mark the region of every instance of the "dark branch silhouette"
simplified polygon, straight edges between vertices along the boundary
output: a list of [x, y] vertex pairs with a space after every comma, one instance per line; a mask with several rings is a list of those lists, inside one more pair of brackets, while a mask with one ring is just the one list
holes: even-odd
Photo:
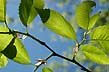
[[[46, 47], [44, 48], [46, 48], [52, 52], [53, 53], [44, 60], [46, 60], [50, 59], [52, 56], [56, 56], [60, 58], [64, 59], [70, 62], [74, 63], [80, 67], [81, 67], [81, 70], [88, 72], [92, 72], [86, 68], [75, 60], [75, 58], [71, 59], [68, 58], [57, 53], [44, 42], [39, 39], [28, 33], [18, 32], [20, 31], [14, 31], [14, 30], [10, 32], [0, 32], [0, 34], [11, 34], [16, 33], [14, 34], [18, 33], [24, 35], [25, 35], [31, 38], [40, 44], [44, 46]], [[35, 72], [42, 64], [39, 65], [39, 67], [38, 65], [34, 71]]]

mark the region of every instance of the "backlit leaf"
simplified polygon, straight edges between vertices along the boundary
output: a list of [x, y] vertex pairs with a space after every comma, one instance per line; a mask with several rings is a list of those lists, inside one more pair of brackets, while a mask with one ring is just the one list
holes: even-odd
[[87, 30], [89, 25], [90, 18], [90, 14], [92, 10], [91, 7], [96, 6], [96, 3], [92, 1], [85, 1], [79, 5], [76, 9], [76, 13], [75, 11], [76, 15], [76, 17], [78, 25], [83, 28]]
[[11, 59], [13, 59], [15, 56], [16, 58], [17, 50], [15, 45], [14, 44], [15, 40], [15, 36], [11, 41], [9, 45], [2, 51], [0, 52], [2, 53], [7, 57]]
[[26, 50], [21, 42], [18, 38], [13, 38], [13, 39], [10, 43], [6, 48], [4, 48], [6, 49], [1, 52], [10, 59], [11, 59], [16, 62], [22, 64], [30, 64], [30, 59], [28, 54]]
[[93, 28], [100, 16], [100, 12], [96, 13], [98, 14], [93, 15], [90, 19], [89, 23], [88, 30], [92, 28]]
[[44, 0], [33, 0], [33, 4], [35, 8], [42, 9], [44, 6]]
[[25, 26], [27, 26], [32, 23], [32, 22], [36, 16], [37, 14], [37, 13], [34, 7], [41, 9], [44, 7], [44, 1], [42, 0], [21, 0], [21, 2], [19, 8], [19, 15], [20, 19]]
[[[29, 64], [30, 63], [30, 59], [28, 54], [20, 40], [18, 38], [14, 38], [12, 34], [4, 34], [0, 34], [0, 52], [1, 52], [6, 56], [11, 59], [19, 63], [24, 64]], [[8, 28], [5, 27], [7, 26], [0, 26], [0, 31], [1, 33], [4, 32], [9, 32]]]
[[45, 66], [42, 70], [42, 72], [53, 72], [50, 68], [46, 67]]
[[[0, 34], [0, 51], [4, 50], [9, 44], [13, 38], [12, 34]], [[0, 32], [9, 32], [8, 28], [5, 27], [7, 26], [0, 26]]]
[[8, 62], [8, 60], [6, 56], [4, 56], [1, 52], [0, 55], [0, 68], [2, 68], [6, 66]]
[[5, 19], [6, 15], [6, 0], [0, 0], [0, 21], [3, 21], [1, 22], [5, 21], [6, 17]]
[[99, 42], [100, 46], [107, 52], [109, 52], [109, 26], [107, 25], [103, 25], [105, 26], [100, 26], [96, 28], [96, 29], [92, 31], [90, 35], [91, 39], [91, 40]]
[[42, 21], [47, 28], [56, 33], [67, 38], [72, 39], [76, 39], [76, 35], [74, 30], [73, 29], [73, 28], [69, 22], [60, 14], [57, 12], [53, 10], [47, 9], [36, 9], [38, 12], [40, 16]]
[[107, 55], [101, 50], [98, 48], [94, 46], [88, 45], [82, 45], [81, 47], [84, 54], [88, 59], [96, 63], [101, 64], [109, 64], [109, 59]]
[[109, 41], [109, 26], [105, 25], [104, 26], [100, 26], [93, 30], [90, 35], [91, 39], [92, 40], [96, 40], [105, 41]]
[[109, 41], [98, 41], [101, 47], [105, 52], [105, 53], [109, 54]]

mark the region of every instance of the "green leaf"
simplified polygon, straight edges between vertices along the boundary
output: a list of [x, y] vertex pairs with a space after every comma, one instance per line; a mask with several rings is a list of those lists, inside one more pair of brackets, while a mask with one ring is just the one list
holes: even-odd
[[2, 68], [4, 67], [8, 64], [8, 60], [6, 56], [4, 56], [1, 52], [0, 55], [0, 68]]
[[42, 72], [53, 72], [50, 68], [46, 67], [45, 66], [42, 70]]
[[6, 17], [5, 19], [6, 15], [6, 0], [0, 0], [0, 20], [1, 22], [5, 21]]
[[[13, 60], [19, 63], [24, 64], [29, 64], [30, 63], [30, 59], [27, 52], [24, 47], [20, 40], [17, 38], [13, 37], [13, 35], [11, 34], [0, 34], [0, 52], [4, 53], [4, 55]], [[0, 26], [0, 32], [9, 32], [8, 28], [5, 26]]]
[[17, 38], [16, 37], [14, 45], [16, 46], [17, 52], [16, 56], [13, 60], [19, 63], [24, 64], [30, 64], [30, 62], [31, 62], [28, 54], [25, 48], [24, 47], [24, 46], [21, 41]]
[[91, 40], [99, 42], [99, 43], [103, 50], [104, 48], [104, 51], [109, 52], [109, 26], [105, 25], [104, 26], [100, 26], [96, 28], [96, 29], [91, 32], [90, 36]]
[[90, 14], [92, 10], [91, 7], [96, 6], [96, 3], [92, 1], [85, 1], [79, 5], [76, 9], [76, 10], [75, 14], [76, 12], [76, 17], [78, 25], [84, 29], [86, 29], [87, 31], [89, 24], [90, 18]]
[[[13, 38], [14, 37], [10, 34], [0, 34], [0, 51], [4, 50], [9, 44]], [[0, 26], [0, 32], [9, 32], [8, 28], [5, 27], [7, 26]]]
[[33, 0], [33, 4], [31, 10], [29, 18], [27, 23], [29, 24], [33, 21], [37, 14], [37, 11], [34, 9], [37, 8], [42, 9], [44, 6], [44, 0]]
[[[85, 56], [90, 60], [96, 63], [101, 64], [109, 64], [109, 59], [107, 55], [101, 50], [98, 48], [94, 46], [88, 45], [81, 45], [82, 50]], [[102, 59], [101, 60], [101, 58], [102, 58]]]
[[10, 59], [11, 59], [16, 62], [22, 64], [30, 64], [30, 59], [28, 54], [26, 50], [21, 42], [18, 38], [13, 38], [9, 45], [5, 48], [6, 49], [1, 52]]
[[35, 8], [42, 9], [44, 6], [44, 0], [33, 0], [33, 4]]
[[92, 31], [90, 35], [91, 39], [92, 40], [96, 40], [105, 41], [109, 41], [109, 26], [105, 25], [104, 26], [100, 26], [96, 28], [96, 29]]
[[98, 41], [102, 49], [103, 49], [105, 53], [109, 54], [109, 41]]
[[98, 14], [93, 15], [90, 19], [89, 26], [88, 25], [88, 30], [94, 27], [94, 26], [99, 18], [101, 12], [96, 13]]
[[[22, 22], [26, 27], [31, 24], [35, 17], [36, 17], [37, 13], [35, 9], [36, 8], [42, 9], [44, 6], [44, 1], [42, 0], [21, 0], [21, 2], [19, 8], [19, 15], [20, 19]], [[35, 8], [34, 9], [34, 7], [35, 7]]]
[[38, 12], [40, 16], [42, 21], [47, 28], [56, 33], [67, 38], [72, 39], [76, 39], [76, 35], [74, 30], [73, 29], [73, 28], [69, 22], [60, 14], [57, 12], [53, 10], [47, 9], [36, 9]]
[[0, 52], [2, 53], [7, 57], [11, 59], [13, 59], [15, 56], [16, 58], [17, 50], [15, 45], [14, 44], [15, 40], [15, 36], [11, 41], [9, 45], [2, 51]]

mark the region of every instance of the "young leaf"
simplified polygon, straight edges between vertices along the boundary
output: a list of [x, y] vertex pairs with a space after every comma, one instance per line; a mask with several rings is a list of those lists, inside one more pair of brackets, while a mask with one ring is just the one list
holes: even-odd
[[1, 22], [5, 21], [6, 17], [5, 19], [6, 15], [6, 0], [0, 0], [0, 21], [3, 21]]
[[91, 40], [99, 42], [99, 43], [103, 49], [107, 52], [109, 52], [109, 26], [105, 25], [104, 26], [100, 26], [96, 28], [96, 29], [91, 32], [90, 36]]
[[6, 56], [4, 56], [1, 52], [0, 55], [0, 68], [2, 68], [6, 66], [8, 62], [8, 60]]
[[42, 21], [46, 27], [50, 29], [52, 31], [60, 35], [70, 39], [76, 39], [76, 35], [74, 30], [73, 29], [71, 25], [62, 15], [57, 12], [53, 10], [47, 9], [36, 9], [38, 12], [40, 16]]
[[96, 6], [96, 3], [92, 1], [85, 1], [79, 5], [76, 9], [76, 10], [75, 14], [76, 12], [76, 18], [79, 26], [82, 27], [82, 28], [87, 30], [88, 28], [89, 23], [90, 19], [90, 14], [92, 10], [91, 7]]
[[[4, 50], [9, 44], [13, 38], [13, 35], [11, 34], [0, 34], [0, 51]], [[5, 27], [7, 26], [0, 26], [0, 32], [9, 32], [8, 28]]]
[[42, 72], [53, 72], [50, 68], [46, 67], [45, 66], [42, 70]]
[[19, 15], [20, 19], [22, 22], [26, 27], [30, 24], [31, 24], [35, 17], [36, 17], [37, 13], [34, 7], [41, 9], [44, 7], [44, 1], [42, 0], [21, 0], [21, 2], [19, 8]]
[[96, 13], [98, 14], [93, 15], [90, 19], [89, 23], [88, 30], [92, 28], [93, 28], [93, 27], [96, 23], [99, 18], [100, 14], [100, 12]]
[[6, 48], [4, 48], [6, 49], [1, 52], [10, 59], [11, 59], [16, 62], [22, 64], [30, 64], [30, 59], [28, 54], [26, 50], [21, 42], [18, 38], [13, 38], [13, 39], [10, 43]]
[[[107, 55], [101, 50], [98, 48], [94, 46], [88, 45], [81, 45], [82, 50], [85, 56], [90, 60], [96, 63], [101, 64], [109, 64], [109, 59]], [[101, 58], [102, 58], [102, 59], [101, 60]]]
[[105, 52], [105, 53], [109, 54], [109, 41], [98, 41], [101, 47]]
[[28, 54], [25, 48], [24, 47], [24, 46], [18, 38], [15, 39], [15, 44], [13, 45], [15, 45], [17, 50], [17, 54], [15, 58], [13, 60], [19, 63], [24, 64], [30, 64], [30, 62], [31, 62]]
[[42, 9], [44, 6], [44, 0], [33, 0], [33, 4], [35, 8]]
[[33, 2], [31, 10], [27, 23], [30, 24], [34, 19], [37, 15], [37, 11], [34, 9], [37, 8], [42, 9], [44, 6], [44, 0], [33, 0]]
[[[14, 38], [12, 34], [0, 34], [0, 52], [4, 53], [4, 55], [11, 59], [12, 59], [17, 62], [23, 64], [29, 64], [30, 62], [29, 56], [28, 56], [27, 52], [24, 47], [20, 40], [18, 38]], [[5, 26], [0, 26], [0, 32], [9, 32], [8, 28]]]
[[104, 26], [100, 26], [96, 28], [96, 29], [92, 31], [90, 35], [92, 41], [93, 40], [105, 41], [109, 41], [109, 26], [105, 25]]

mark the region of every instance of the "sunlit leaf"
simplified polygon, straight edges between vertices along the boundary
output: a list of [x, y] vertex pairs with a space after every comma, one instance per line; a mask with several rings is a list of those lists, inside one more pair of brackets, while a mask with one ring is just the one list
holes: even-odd
[[46, 67], [45, 66], [42, 70], [42, 72], [53, 72], [50, 68]]
[[5, 21], [6, 17], [5, 19], [6, 15], [6, 0], [0, 0], [0, 21]]
[[0, 52], [2, 53], [7, 57], [11, 59], [13, 59], [15, 56], [16, 58], [17, 50], [15, 45], [14, 44], [15, 40], [15, 36], [11, 41], [9, 45], [2, 51]]
[[108, 54], [109, 54], [109, 41], [98, 41], [102, 49]]
[[90, 14], [92, 10], [91, 7], [96, 6], [96, 3], [92, 1], [85, 1], [79, 5], [76, 9], [76, 10], [75, 14], [76, 12], [76, 17], [78, 25], [83, 28], [87, 30], [88, 28], [89, 23], [90, 19]]
[[13, 60], [19, 63], [24, 64], [30, 64], [30, 59], [28, 54], [25, 48], [24, 47], [24, 46], [18, 38], [16, 38], [15, 41], [14, 45], [16, 46], [17, 52], [16, 56]]
[[70, 22], [73, 27], [75, 31], [76, 33], [78, 29], [78, 25], [76, 21], [76, 17], [75, 16], [71, 18]]
[[33, 0], [33, 4], [35, 8], [42, 9], [44, 6], [44, 0]]
[[100, 26], [96, 28], [96, 29], [92, 31], [90, 35], [91, 39], [91, 40], [99, 42], [100, 46], [107, 52], [109, 52], [109, 26], [107, 25], [103, 25], [105, 26]]
[[[0, 51], [4, 50], [6, 48], [13, 38], [14, 37], [10, 34], [0, 34]], [[0, 32], [9, 32], [8, 28], [5, 27], [7, 26], [0, 26]]]
[[0, 68], [2, 68], [6, 66], [8, 62], [8, 60], [6, 56], [4, 56], [1, 52], [0, 55]]
[[0, 52], [4, 53], [4, 55], [13, 60], [19, 63], [24, 64], [29, 64], [30, 63], [30, 59], [28, 54], [23, 45], [19, 39], [12, 36], [14, 35], [10, 34], [3, 34], [1, 33], [8, 32], [9, 32], [8, 28], [5, 27], [7, 26], [0, 26], [0, 33], [1, 31], [0, 36]]
[[96, 29], [92, 31], [90, 35], [91, 39], [92, 40], [96, 40], [105, 41], [109, 41], [109, 26], [105, 25], [104, 26], [100, 26], [96, 28]]
[[[101, 64], [109, 64], [109, 59], [107, 55], [101, 50], [98, 48], [94, 46], [88, 45], [82, 45], [81, 47], [84, 54], [88, 59], [96, 63]], [[102, 58], [102, 59], [101, 60], [101, 58]]]
[[93, 28], [100, 16], [100, 12], [96, 13], [98, 14], [93, 15], [90, 19], [89, 23], [88, 30], [92, 28]]
[[19, 15], [20, 19], [25, 26], [27, 26], [32, 23], [32, 22], [36, 16], [37, 14], [37, 13], [34, 7], [41, 9], [44, 7], [44, 1], [42, 0], [21, 0], [21, 2], [19, 8]]
[[76, 35], [74, 30], [73, 29], [71, 25], [62, 15], [57, 12], [53, 10], [47, 9], [36, 9], [38, 12], [40, 16], [42, 21], [46, 27], [50, 29], [52, 31], [60, 35], [70, 39], [76, 39]]
[[6, 48], [4, 48], [6, 49], [1, 52], [10, 59], [11, 59], [16, 62], [22, 64], [30, 64], [30, 59], [28, 54], [26, 50], [21, 42], [18, 38], [13, 38], [13, 39], [10, 43]]

